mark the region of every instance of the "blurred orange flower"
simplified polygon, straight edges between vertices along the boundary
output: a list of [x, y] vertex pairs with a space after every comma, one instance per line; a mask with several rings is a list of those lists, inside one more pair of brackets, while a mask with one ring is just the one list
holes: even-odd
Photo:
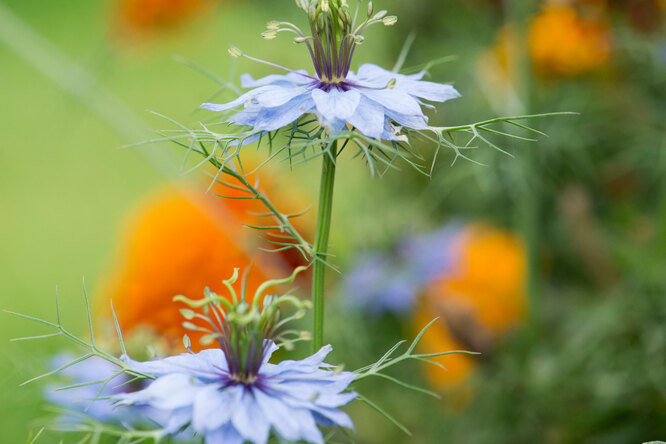
[[145, 31], [169, 28], [180, 24], [184, 22], [203, 11], [214, 0], [120, 0], [117, 13], [121, 26], [130, 31]]
[[[510, 233], [483, 224], [472, 224], [461, 230], [458, 256], [453, 269], [425, 289], [425, 295], [415, 317], [415, 326], [420, 328], [436, 317], [441, 317], [424, 336], [420, 345], [422, 353], [430, 353], [452, 350], [464, 350], [489, 352], [501, 334], [508, 331], [523, 319], [525, 308], [525, 298], [526, 254], [520, 241]], [[427, 366], [427, 376], [433, 386], [440, 388], [457, 385], [467, 378], [479, 358], [467, 355], [448, 355], [434, 359], [446, 367], [447, 371], [431, 365]]]
[[[267, 223], [248, 211], [266, 211], [254, 200], [229, 200], [206, 194], [201, 190], [178, 190], [169, 188], [146, 200], [131, 217], [126, 229], [116, 266], [107, 278], [100, 299], [106, 303], [111, 298], [122, 329], [129, 332], [147, 329], [166, 339], [171, 346], [178, 346], [185, 330], [181, 325], [183, 320], [178, 309], [184, 308], [171, 301], [174, 296], [181, 295], [194, 299], [202, 299], [205, 286], [222, 295], [227, 294], [221, 282], [231, 276], [234, 268], [240, 268], [241, 274], [252, 266], [248, 282], [248, 298], [262, 281], [289, 273], [299, 260], [296, 256], [260, 253], [261, 241], [256, 232], [241, 226], [245, 224], [263, 225]], [[303, 202], [297, 196], [282, 194], [287, 207], [283, 211], [291, 210], [297, 202]], [[186, 332], [192, 337], [193, 348], [197, 348], [199, 335]], [[226, 187], [223, 194], [233, 194]]]
[[546, 6], [544, 10], [534, 18], [529, 30], [529, 48], [531, 57], [536, 70], [542, 75], [573, 76], [598, 68], [607, 62], [611, 51], [610, 27], [605, 18], [603, 2], [590, 9], [594, 12], [583, 17], [574, 6], [553, 4]]

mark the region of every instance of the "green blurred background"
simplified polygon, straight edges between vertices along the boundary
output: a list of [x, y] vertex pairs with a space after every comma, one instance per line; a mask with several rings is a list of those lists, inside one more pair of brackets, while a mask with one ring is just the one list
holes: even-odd
[[[502, 141], [515, 160], [487, 147], [471, 155], [487, 167], [460, 160], [451, 167], [452, 153], [440, 152], [431, 180], [406, 169], [371, 179], [360, 162], [346, 160], [338, 182], [333, 243], [344, 271], [357, 249], [383, 248], [406, 230], [432, 229], [453, 217], [485, 220], [522, 234], [531, 255], [530, 315], [472, 377], [463, 403], [458, 392], [438, 401], [379, 384], [368, 384], [367, 393], [415, 432], [411, 439], [363, 405], [352, 406], [359, 442], [553, 442], [626, 443], [666, 439], [666, 272], [666, 44], [663, 1], [581, 2], [567, 6], [593, 21], [601, 7], [611, 34], [609, 55], [588, 69], [557, 71], [520, 58], [528, 19], [545, 7], [537, 1], [389, 0], [375, 2], [401, 18], [394, 29], [372, 29], [356, 59], [391, 67], [410, 31], [417, 32], [406, 66], [453, 54], [456, 60], [431, 68], [432, 79], [454, 82], [464, 97], [442, 107], [432, 118], [435, 124], [455, 125], [518, 112], [578, 111], [581, 116], [545, 119], [536, 126], [550, 135], [535, 144]], [[58, 284], [67, 323], [77, 332], [84, 332], [81, 279], [84, 275], [92, 298], [111, 264], [124, 214], [146, 195], [166, 182], [192, 180], [180, 176], [182, 153], [167, 145], [122, 149], [117, 147], [152, 137], [148, 129], [165, 127], [162, 121], [144, 110], [153, 110], [183, 122], [195, 122], [194, 109], [217, 89], [216, 84], [173, 58], [178, 54], [226, 78], [232, 67], [226, 49], [232, 43], [250, 54], [291, 67], [309, 67], [306, 52], [284, 39], [266, 42], [258, 36], [270, 19], [301, 20], [290, 0], [223, 0], [179, 21], [128, 31], [119, 24], [117, 2], [81, 0], [1, 0], [0, 5], [0, 127], [3, 136], [0, 143], [0, 307], [52, 320], [55, 288]], [[43, 371], [47, 358], [63, 342], [8, 343], [8, 338], [41, 333], [39, 327], [5, 314], [0, 323], [1, 442], [19, 443], [41, 426], [42, 402], [40, 383], [18, 388], [20, 382]], [[397, 317], [351, 317], [338, 307], [327, 328], [339, 359], [354, 368], [370, 361], [400, 336], [413, 334]], [[509, 64], [510, 88], [480, 62], [498, 45], [498, 31], [513, 22], [518, 56], [500, 56], [496, 71]], [[316, 172], [300, 166], [294, 172], [306, 197], [314, 203]], [[236, 72], [271, 73], [270, 68], [240, 60]], [[424, 379], [414, 365], [399, 371], [408, 380]], [[504, 90], [512, 89], [517, 101], [508, 100]], [[421, 150], [428, 159], [433, 155], [426, 145]]]

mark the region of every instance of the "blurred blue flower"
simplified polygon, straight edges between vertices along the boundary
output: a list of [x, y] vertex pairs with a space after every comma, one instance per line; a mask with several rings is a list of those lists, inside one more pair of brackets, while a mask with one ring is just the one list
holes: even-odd
[[344, 283], [344, 290], [345, 296], [351, 306], [363, 309], [370, 314], [377, 315], [389, 310], [397, 314], [403, 313], [412, 307], [419, 288], [419, 283], [417, 278], [408, 272], [402, 264], [389, 255], [374, 253], [365, 253], [359, 257], [351, 270], [347, 273]]
[[249, 126], [256, 130], [273, 131], [292, 123], [304, 114], [314, 114], [324, 128], [333, 133], [341, 131], [349, 124], [363, 134], [374, 139], [393, 140], [405, 140], [405, 136], [400, 134], [400, 126], [418, 130], [428, 129], [427, 119], [421, 107], [433, 107], [422, 101], [443, 102], [461, 96], [451, 85], [439, 84], [422, 80], [426, 71], [411, 75], [403, 75], [388, 71], [372, 64], [363, 64], [357, 74], [349, 70], [344, 80], [334, 83], [308, 75], [306, 71], [294, 71], [284, 75], [271, 75], [255, 81], [248, 73], [241, 77], [241, 87], [246, 88], [255, 88], [226, 104], [203, 103], [201, 108], [220, 112], [244, 105], [244, 109], [229, 118], [230, 123]]
[[401, 241], [395, 251], [386, 253], [371, 252], [360, 255], [346, 276], [343, 286], [345, 297], [351, 306], [361, 308], [368, 313], [378, 315], [388, 311], [401, 315], [409, 313], [417, 300], [417, 296], [424, 286], [442, 277], [452, 268], [458, 251], [458, 242], [461, 225], [453, 223], [431, 233], [409, 236]]
[[[68, 380], [68, 385], [87, 384], [83, 386], [59, 390], [60, 386], [53, 385], [46, 387], [45, 398], [50, 402], [68, 409], [84, 413], [88, 416], [101, 422], [118, 424], [122, 423], [131, 425], [158, 426], [166, 419], [164, 412], [145, 407], [125, 406], [117, 406], [108, 398], [136, 388], [136, 383], [130, 383], [128, 376], [121, 372], [119, 367], [101, 358], [94, 356], [58, 372]], [[54, 357], [51, 364], [52, 368], [59, 368], [75, 360], [74, 356], [68, 353], [62, 353]], [[82, 419], [74, 415], [63, 414], [61, 420], [69, 422], [78, 422]]]
[[341, 426], [352, 428], [351, 418], [337, 408], [354, 399], [357, 394], [345, 391], [356, 375], [350, 372], [333, 372], [331, 366], [322, 362], [333, 348], [326, 346], [308, 358], [298, 361], [283, 361], [277, 364], [269, 364], [268, 359], [277, 348], [271, 341], [259, 368], [240, 382], [230, 370], [224, 351], [220, 349], [208, 349], [197, 353], [183, 354], [153, 361], [139, 362], [126, 359], [134, 370], [153, 375], [157, 378], [144, 389], [137, 392], [117, 395], [115, 399], [122, 405], [147, 405], [170, 412], [166, 432], [178, 431], [189, 424], [194, 431], [204, 436], [206, 444], [241, 444], [247, 441], [257, 444], [266, 444], [272, 428], [281, 438], [290, 441], [302, 440], [313, 443], [323, 443], [323, 437], [317, 426]]

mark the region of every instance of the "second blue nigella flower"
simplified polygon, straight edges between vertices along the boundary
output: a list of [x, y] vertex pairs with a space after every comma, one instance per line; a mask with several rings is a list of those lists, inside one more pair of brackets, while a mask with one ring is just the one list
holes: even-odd
[[247, 441], [257, 444], [266, 444], [272, 428], [282, 439], [295, 442], [301, 440], [312, 443], [323, 444], [323, 437], [317, 426], [340, 426], [352, 428], [351, 418], [337, 408], [355, 399], [356, 393], [344, 392], [357, 375], [350, 372], [335, 373], [323, 360], [333, 348], [326, 346], [308, 358], [298, 361], [283, 361], [277, 364], [268, 363], [271, 354], [278, 348], [270, 342], [260, 366], [241, 382], [235, 378], [230, 369], [224, 352], [220, 349], [205, 350], [196, 354], [184, 354], [154, 361], [138, 362], [127, 359], [132, 369], [155, 376], [156, 380], [141, 391], [115, 396], [121, 405], [147, 405], [168, 413], [169, 419], [166, 432], [176, 433], [189, 424], [192, 430], [204, 436], [206, 444], [241, 444]]

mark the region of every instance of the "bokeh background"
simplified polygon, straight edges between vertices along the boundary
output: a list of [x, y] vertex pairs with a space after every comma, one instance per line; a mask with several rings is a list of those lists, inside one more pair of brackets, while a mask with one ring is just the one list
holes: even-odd
[[[440, 400], [380, 380], [366, 383], [358, 389], [411, 430], [411, 438], [361, 402], [351, 406], [358, 442], [629, 443], [666, 439], [666, 66], [666, 5], [663, 0], [386, 0], [374, 2], [400, 17], [394, 28], [371, 29], [354, 62], [393, 66], [406, 40], [414, 39], [404, 67], [428, 63], [431, 80], [454, 83], [464, 97], [439, 107], [430, 120], [440, 126], [468, 123], [496, 116], [574, 110], [579, 116], [545, 118], [535, 123], [538, 142], [493, 138], [515, 158], [485, 146], [466, 152], [474, 162], [454, 158], [453, 153], [417, 144], [425, 165], [435, 161], [430, 178], [404, 166], [372, 178], [360, 159], [342, 157], [336, 194], [332, 247], [342, 274], [331, 273], [327, 335], [336, 350], [332, 358], [352, 370], [373, 361], [400, 338], [412, 338], [431, 318], [440, 317], [421, 343], [423, 352], [462, 349], [484, 352], [475, 357], [448, 356], [439, 360], [449, 371], [409, 363], [391, 375], [440, 393]], [[272, 68], [228, 57], [230, 43], [250, 54], [294, 68], [310, 67], [306, 52], [286, 39], [263, 41], [259, 35], [269, 19], [302, 20], [291, 1], [283, 0], [0, 0], [0, 8], [0, 169], [0, 307], [53, 320], [57, 284], [66, 324], [79, 335], [86, 331], [82, 277], [101, 325], [108, 321], [107, 300], [113, 296], [124, 328], [148, 335], [163, 349], [177, 349], [180, 332], [169, 297], [179, 292], [196, 296], [206, 284], [214, 288], [236, 266], [255, 264], [256, 279], [290, 269], [299, 257], [259, 255], [260, 239], [238, 222], [250, 222], [246, 207], [205, 195], [210, 180], [199, 170], [184, 175], [183, 152], [167, 144], [118, 148], [155, 137], [152, 130], [172, 127], [151, 110], [189, 125], [204, 117], [195, 108], [210, 97], [232, 98], [207, 72], [236, 83], [240, 73], [269, 74]], [[18, 385], [45, 370], [50, 356], [68, 345], [60, 339], [10, 343], [9, 338], [44, 333], [38, 326], [4, 313], [0, 322], [0, 441], [23, 442], [46, 422], [41, 384]], [[260, 170], [265, 191], [292, 212], [316, 206], [317, 164], [293, 166], [276, 161]], [[248, 149], [248, 163], [260, 162], [268, 153]], [[304, 232], [311, 235], [313, 215], [298, 219]], [[307, 297], [307, 277], [298, 284]], [[39, 439], [57, 443], [52, 434]]]

